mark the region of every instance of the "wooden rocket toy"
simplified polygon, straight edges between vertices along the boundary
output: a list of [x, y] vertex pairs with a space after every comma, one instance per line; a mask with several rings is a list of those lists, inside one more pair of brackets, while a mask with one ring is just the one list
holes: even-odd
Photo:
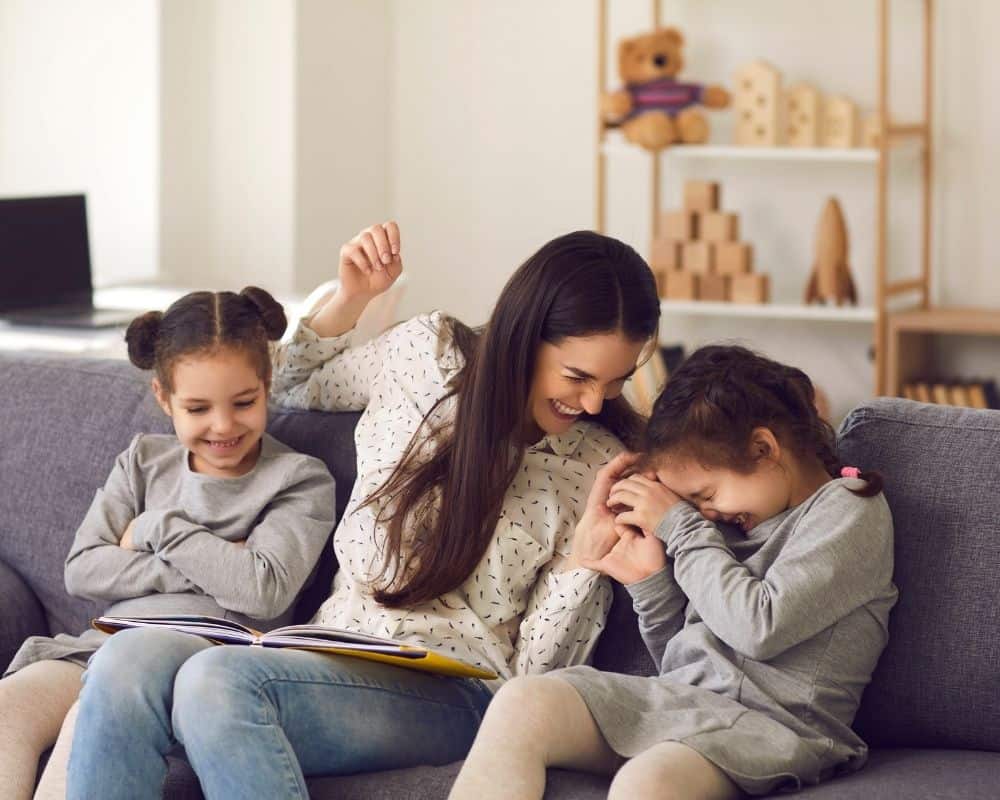
[[844, 300], [855, 306], [858, 301], [848, 262], [848, 239], [846, 227], [840, 206], [835, 197], [829, 197], [821, 214], [816, 234], [815, 260], [812, 273], [805, 292], [804, 302], [808, 304], [818, 301], [828, 302], [833, 301], [839, 306]]

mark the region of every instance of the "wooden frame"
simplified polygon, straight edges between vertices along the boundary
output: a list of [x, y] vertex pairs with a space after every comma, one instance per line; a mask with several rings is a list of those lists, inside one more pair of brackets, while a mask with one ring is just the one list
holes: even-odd
[[[916, 309], [930, 309], [932, 188], [933, 176], [933, 46], [934, 0], [923, 0], [923, 118], [915, 123], [901, 124], [894, 122], [891, 113], [889, 50], [891, 16], [889, 0], [874, 0], [877, 4], [876, 52], [877, 105], [876, 114], [882, 134], [879, 138], [876, 162], [875, 265], [874, 380], [876, 395], [899, 391], [888, 381], [889, 361], [897, 354], [889, 352], [888, 322], [890, 301], [897, 296], [916, 292], [920, 295]], [[890, 155], [895, 143], [916, 138], [922, 147], [921, 267], [919, 277], [891, 281], [888, 274], [888, 226]], [[595, 227], [600, 233], [606, 229], [606, 127], [598, 114]], [[607, 28], [608, 0], [598, 0], [598, 101], [607, 89]], [[654, 239], [658, 231], [661, 199], [661, 152], [651, 154], [651, 228]], [[662, 0], [651, 0], [651, 18], [655, 28], [662, 23]]]

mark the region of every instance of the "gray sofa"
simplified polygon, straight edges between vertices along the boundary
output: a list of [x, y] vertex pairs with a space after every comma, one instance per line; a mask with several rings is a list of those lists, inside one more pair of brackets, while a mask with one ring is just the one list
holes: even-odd
[[[808, 800], [859, 800], [1000, 797], [1000, 530], [1000, 414], [881, 399], [854, 410], [840, 432], [845, 463], [883, 470], [896, 525], [896, 574], [902, 597], [891, 620], [891, 642], [864, 697], [856, 727], [873, 748], [870, 763], [863, 771], [800, 792]], [[6, 665], [24, 637], [34, 634], [81, 631], [101, 608], [66, 595], [61, 567], [76, 527], [117, 454], [137, 431], [167, 431], [169, 426], [148, 395], [146, 377], [124, 362], [0, 356], [0, 665]], [[269, 427], [273, 434], [294, 447], [325, 459], [337, 481], [338, 507], [342, 509], [354, 477], [353, 415], [276, 411]], [[387, 798], [444, 799], [459, 764], [362, 775], [320, 778], [309, 782], [314, 797], [343, 800]], [[628, 597], [618, 588], [608, 627], [595, 656], [598, 667], [649, 675], [653, 666], [640, 641]], [[552, 771], [546, 798], [603, 798], [608, 780], [586, 774]], [[199, 787], [185, 761], [173, 759], [165, 795], [170, 798], [201, 798]], [[297, 617], [307, 618], [322, 599], [335, 566], [329, 551], [318, 579], [300, 600]]]

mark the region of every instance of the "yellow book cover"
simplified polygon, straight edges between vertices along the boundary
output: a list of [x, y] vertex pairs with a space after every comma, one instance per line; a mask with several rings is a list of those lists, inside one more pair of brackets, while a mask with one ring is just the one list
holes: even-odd
[[280, 627], [264, 633], [233, 621], [209, 616], [179, 615], [175, 616], [124, 617], [102, 616], [92, 620], [92, 627], [110, 634], [130, 628], [162, 628], [204, 637], [218, 644], [230, 644], [267, 648], [286, 648], [317, 651], [360, 658], [443, 675], [491, 680], [497, 678], [496, 674], [422, 647], [360, 633], [314, 625], [296, 625]]

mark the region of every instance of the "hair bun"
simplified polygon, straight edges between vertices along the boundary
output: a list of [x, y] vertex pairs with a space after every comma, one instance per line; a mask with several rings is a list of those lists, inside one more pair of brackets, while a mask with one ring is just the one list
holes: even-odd
[[158, 311], [149, 311], [135, 318], [128, 327], [125, 334], [129, 359], [133, 364], [141, 369], [148, 370], [154, 366], [156, 345], [164, 315]]
[[246, 299], [255, 307], [263, 322], [269, 340], [277, 340], [281, 338], [287, 327], [287, 319], [282, 305], [276, 301], [270, 293], [260, 288], [253, 286], [247, 286], [240, 292], [240, 296]]

